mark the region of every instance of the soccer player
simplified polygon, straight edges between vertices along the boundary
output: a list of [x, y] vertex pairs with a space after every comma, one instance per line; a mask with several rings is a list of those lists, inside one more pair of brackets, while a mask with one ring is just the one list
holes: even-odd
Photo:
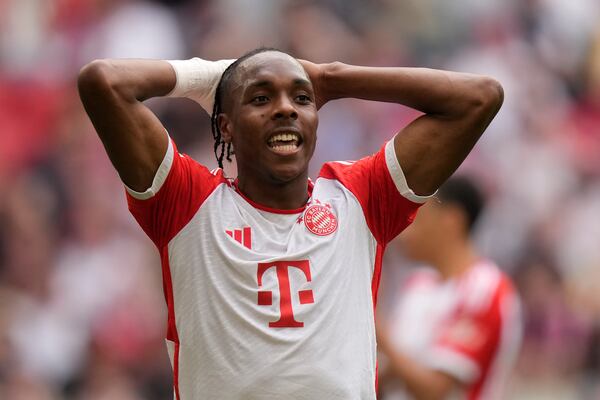
[[521, 334], [521, 325], [519, 301], [510, 279], [490, 261], [479, 257], [470, 239], [470, 233], [483, 207], [483, 197], [472, 181], [465, 177], [451, 177], [438, 191], [439, 201], [431, 201], [420, 209], [414, 224], [399, 237], [408, 256], [431, 266], [432, 270], [422, 269], [410, 276], [399, 292], [400, 300], [392, 310], [390, 320], [386, 323], [378, 322], [378, 347], [386, 356], [387, 366], [382, 369], [384, 400], [415, 399], [504, 399], [507, 379], [518, 352]]
[[[360, 67], [339, 63], [315, 64], [272, 49], [261, 49], [248, 53], [232, 63], [200, 60], [97, 60], [81, 69], [78, 84], [82, 102], [126, 188], [129, 209], [160, 252], [168, 313], [167, 345], [174, 371], [174, 390], [176, 399], [375, 399], [376, 344], [374, 311], [383, 251], [387, 243], [411, 223], [417, 209], [458, 167], [502, 105], [502, 87], [489, 77], [425, 69]], [[308, 165], [315, 148], [319, 107], [329, 101], [346, 97], [405, 104], [424, 113], [374, 154], [356, 162], [326, 162], [314, 183], [308, 179]], [[219, 165], [235, 151], [238, 173], [236, 180], [227, 179], [220, 167], [211, 171], [179, 151], [157, 118], [142, 102], [148, 98], [167, 95], [193, 98], [211, 112], [216, 154]]]

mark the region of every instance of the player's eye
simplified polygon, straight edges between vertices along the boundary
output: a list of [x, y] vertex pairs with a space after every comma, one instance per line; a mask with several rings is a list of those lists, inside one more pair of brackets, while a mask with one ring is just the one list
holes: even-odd
[[260, 96], [256, 96], [252, 99], [252, 103], [259, 104], [263, 104], [267, 102], [268, 102], [269, 98], [267, 96], [263, 95], [258, 95]]
[[312, 100], [309, 96], [305, 94], [301, 94], [296, 97], [296, 100], [300, 102], [301, 103], [310, 103]]

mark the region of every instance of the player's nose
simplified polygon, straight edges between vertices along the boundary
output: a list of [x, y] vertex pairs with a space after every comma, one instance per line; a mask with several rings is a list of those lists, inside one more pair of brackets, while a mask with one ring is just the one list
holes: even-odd
[[273, 119], [286, 119], [284, 118], [296, 119], [298, 118], [298, 114], [295, 106], [292, 99], [285, 95], [281, 95], [276, 99], [273, 110]]

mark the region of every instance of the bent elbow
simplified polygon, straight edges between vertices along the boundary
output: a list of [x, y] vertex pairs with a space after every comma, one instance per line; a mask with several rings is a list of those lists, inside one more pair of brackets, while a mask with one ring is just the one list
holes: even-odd
[[113, 64], [108, 60], [101, 59], [95, 60], [85, 65], [80, 71], [78, 77], [78, 89], [81, 98], [84, 102], [92, 97], [100, 96], [106, 98], [115, 96], [126, 97], [128, 93], [123, 85], [119, 83], [118, 74]]
[[501, 84], [496, 79], [482, 75], [477, 81], [473, 90], [474, 98], [473, 105], [474, 103], [476, 109], [478, 109], [484, 113], [494, 115], [498, 112], [502, 105], [504, 100], [504, 90]]
[[110, 74], [108, 70], [110, 67], [106, 60], [94, 60], [83, 67], [80, 71], [78, 77], [78, 88], [81, 94], [83, 94], [100, 90], [110, 88]]

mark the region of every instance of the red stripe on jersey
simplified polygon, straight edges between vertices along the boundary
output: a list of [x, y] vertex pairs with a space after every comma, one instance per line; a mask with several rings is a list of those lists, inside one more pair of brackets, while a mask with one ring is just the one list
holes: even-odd
[[174, 304], [173, 289], [171, 273], [168, 254], [168, 247], [164, 246], [160, 251], [163, 280], [163, 290], [168, 309], [167, 339], [175, 343], [175, 347], [173, 365], [173, 378], [174, 390], [176, 395], [176, 399], [180, 400], [178, 381], [179, 373], [179, 341], [176, 323]]
[[[376, 249], [376, 253], [375, 258], [373, 275], [372, 280], [372, 295], [373, 303], [374, 317], [375, 319], [379, 284], [381, 275], [383, 256], [385, 250], [385, 246], [378, 243]], [[376, 360], [375, 373], [375, 392], [379, 391], [378, 390], [378, 360]]]
[[177, 400], [181, 400], [179, 390], [179, 360], [180, 346], [179, 342], [175, 343], [174, 365], [174, 378], [173, 376], [174, 382], [174, 388], [176, 399]]
[[502, 306], [503, 302], [507, 297], [514, 296], [514, 289], [511, 282], [505, 277], [502, 277], [497, 287], [491, 306], [491, 311], [486, 319], [486, 324], [494, 327], [493, 333], [486, 343], [486, 349], [484, 353], [487, 356], [483, 363], [481, 375], [474, 386], [469, 390], [468, 399], [473, 400], [479, 399], [486, 384], [490, 377], [490, 369], [494, 363], [494, 360], [498, 358], [502, 337], [502, 325], [510, 322], [502, 314]]
[[251, 245], [252, 244], [251, 239], [251, 228], [249, 227], [244, 227], [243, 230], [243, 244], [246, 248], [250, 249], [252, 248]]
[[385, 249], [385, 245], [378, 243], [376, 249], [376, 253], [375, 258], [373, 275], [372, 280], [372, 293], [374, 312], [377, 304], [377, 298], [379, 285], [380, 281], [383, 257]]
[[234, 232], [234, 238], [238, 243], [242, 244], [242, 230], [240, 229], [235, 229]]
[[226, 230], [226, 234], [231, 237], [233, 237], [233, 232], [230, 230]]
[[378, 372], [379, 374], [378, 367], [378, 360], [376, 360], [375, 373], [375, 391], [377, 394], [378, 390]]

